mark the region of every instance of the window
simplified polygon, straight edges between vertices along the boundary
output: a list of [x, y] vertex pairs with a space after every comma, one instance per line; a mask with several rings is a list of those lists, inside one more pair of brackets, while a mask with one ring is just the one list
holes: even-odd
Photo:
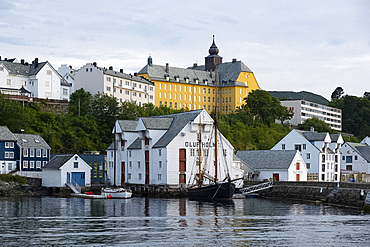
[[141, 180], [142, 178], [142, 174], [140, 172], [138, 175], [138, 179]]
[[28, 149], [26, 148], [24, 149], [23, 150], [23, 157], [28, 157]]
[[346, 156], [346, 163], [352, 163], [353, 161], [352, 160], [352, 156]]
[[301, 144], [296, 144], [295, 146], [295, 150], [297, 150], [301, 151]]
[[129, 151], [129, 157], [131, 157], [131, 151]]
[[34, 149], [31, 148], [30, 151], [30, 157], [34, 157]]
[[310, 163], [306, 163], [307, 170], [308, 169], [310, 169]]
[[41, 157], [41, 149], [36, 149], [36, 157]]
[[43, 157], [47, 157], [47, 149], [43, 149]]
[[5, 142], [5, 148], [9, 148], [10, 146], [9, 147], [9, 142]]
[[5, 152], [5, 158], [9, 158], [9, 152]]
[[190, 149], [190, 156], [195, 156], [195, 149]]
[[26, 168], [27, 170], [28, 166], [28, 161], [23, 161], [23, 168]]
[[74, 162], [74, 168], [78, 168], [78, 162]]
[[285, 150], [285, 144], [282, 144], [282, 150]]
[[323, 153], [322, 158], [322, 162], [325, 162], [325, 155]]
[[129, 161], [129, 168], [132, 168], [132, 161]]
[[161, 178], [161, 174], [158, 174], [158, 179], [160, 182]]
[[344, 161], [345, 160], [345, 156], [342, 156], [342, 160]]
[[160, 150], [159, 148], [159, 156], [161, 156], [162, 152], [161, 148]]
[[12, 159], [14, 158], [14, 152], [9, 152], [9, 158]]
[[35, 164], [34, 165], [34, 161], [30, 161], [30, 168], [33, 169]]
[[128, 173], [128, 180], [131, 180], [131, 173]]
[[300, 170], [300, 163], [298, 161], [296, 164], [296, 170]]
[[68, 95], [68, 89], [63, 89], [63, 95]]
[[306, 156], [307, 159], [310, 159], [310, 153], [307, 153]]
[[41, 161], [36, 161], [36, 168], [39, 169], [41, 168]]
[[325, 174], [322, 174], [322, 175], [321, 179], [322, 177], [322, 181], [325, 181]]
[[7, 85], [9, 85], [10, 87], [11, 83], [11, 79], [7, 79]]
[[358, 156], [356, 154], [355, 159], [356, 160], [358, 160]]
[[138, 161], [138, 168], [140, 168], [140, 161]]
[[110, 92], [111, 91], [111, 87], [108, 86], [107, 85], [106, 90]]
[[52, 71], [50, 70], [48, 70], [46, 71], [47, 75], [51, 75], [52, 73]]
[[162, 168], [162, 161], [159, 161], [159, 168]]
[[47, 161], [43, 161], [42, 166], [44, 167], [47, 163]]
[[14, 170], [13, 169], [12, 163], [8, 163], [8, 171]]
[[322, 172], [325, 172], [325, 164], [322, 164]]
[[303, 144], [303, 150], [307, 149], [306, 148], [306, 144]]
[[49, 81], [45, 81], [45, 87], [50, 87], [50, 82]]
[[352, 165], [346, 165], [346, 170], [348, 171], [352, 171]]
[[339, 165], [335, 164], [335, 172], [338, 172], [338, 166]]

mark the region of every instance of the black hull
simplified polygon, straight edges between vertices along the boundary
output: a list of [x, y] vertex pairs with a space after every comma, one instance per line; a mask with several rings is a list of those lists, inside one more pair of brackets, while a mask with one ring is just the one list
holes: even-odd
[[231, 182], [224, 182], [220, 183], [214, 184], [201, 187], [188, 188], [188, 195], [189, 199], [194, 200], [231, 200], [235, 190], [235, 185]]

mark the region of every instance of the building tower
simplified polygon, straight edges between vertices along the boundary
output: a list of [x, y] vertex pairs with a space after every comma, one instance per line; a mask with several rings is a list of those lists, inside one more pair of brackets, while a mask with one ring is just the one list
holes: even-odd
[[217, 65], [222, 63], [222, 57], [218, 55], [219, 51], [219, 50], [215, 43], [215, 38], [213, 34], [213, 42], [209, 50], [209, 54], [206, 58], [205, 56], [205, 70], [208, 71], [214, 71]]

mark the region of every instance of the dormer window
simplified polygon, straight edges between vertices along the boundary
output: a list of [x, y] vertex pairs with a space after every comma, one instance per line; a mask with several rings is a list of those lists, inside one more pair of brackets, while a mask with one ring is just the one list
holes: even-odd
[[206, 79], [204, 79], [203, 82], [205, 85], [208, 85], [208, 80]]
[[35, 139], [33, 140], [37, 143], [39, 143], [41, 142], [37, 139]]
[[164, 74], [165, 80], [169, 81], [170, 77], [167, 73], [165, 76]]
[[189, 81], [189, 77], [184, 77], [185, 82], [188, 83]]
[[176, 75], [174, 77], [177, 83], [178, 81], [179, 83], [179, 77], [180, 76]]
[[199, 82], [198, 78], [195, 78], [194, 81], [195, 84], [198, 84]]

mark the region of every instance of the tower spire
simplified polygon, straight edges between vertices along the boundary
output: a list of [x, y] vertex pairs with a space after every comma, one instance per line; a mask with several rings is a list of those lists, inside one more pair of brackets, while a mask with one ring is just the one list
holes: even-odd
[[213, 35], [213, 38], [211, 47], [209, 49], [209, 54], [206, 58], [205, 56], [205, 70], [208, 71], [214, 71], [217, 65], [221, 63], [222, 63], [222, 57], [218, 55], [219, 51], [219, 50], [215, 43], [215, 35]]

